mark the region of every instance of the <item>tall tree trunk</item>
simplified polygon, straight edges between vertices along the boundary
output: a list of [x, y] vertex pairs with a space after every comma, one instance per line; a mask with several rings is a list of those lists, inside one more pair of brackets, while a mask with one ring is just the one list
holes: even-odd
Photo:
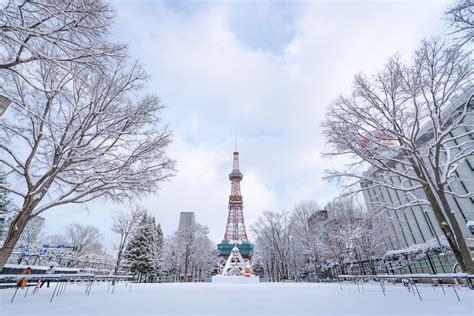
[[371, 257], [369, 260], [369, 262], [372, 275], [376, 275], [376, 273], [374, 261]]
[[[117, 258], [114, 270], [114, 275], [117, 275], [119, 267], [120, 267], [121, 259], [122, 259], [123, 247], [120, 246], [119, 249], [117, 256]], [[113, 285], [115, 285], [116, 279], [113, 279], [112, 284]]]
[[470, 274], [474, 274], [474, 263], [471, 256], [470, 252], [463, 235], [457, 219], [454, 213], [452, 212], [446, 197], [444, 190], [439, 191], [439, 196], [446, 214], [449, 220], [450, 225], [453, 232], [454, 232], [455, 240], [457, 244], [459, 251], [461, 257], [464, 264], [464, 268], [462, 271]]
[[[416, 163], [413, 158], [408, 160], [410, 161], [415, 172], [419, 178], [425, 182], [422, 184], [423, 190], [432, 208], [439, 225], [450, 246], [451, 249], [462, 271], [469, 273], [474, 273], [474, 264], [468, 248], [456, 218], [452, 212], [445, 194], [444, 187], [439, 185], [439, 173], [434, 174], [438, 182], [436, 190], [429, 185], [430, 179]], [[436, 198], [438, 197], [440, 201]]]
[[[448, 220], [445, 215], [434, 195], [432, 191], [424, 186], [424, 190], [426, 195], [429, 200], [438, 223], [443, 233], [446, 238], [455, 257], [462, 271], [465, 272], [473, 273], [474, 271], [468, 271], [469, 266], [466, 266], [466, 260], [470, 261], [472, 266], [472, 259], [470, 259], [470, 255], [467, 249], [468, 254], [467, 255], [462, 253], [458, 245], [459, 244], [464, 244], [466, 248], [467, 246], [461, 232], [460, 240], [456, 241], [456, 236], [451, 227], [457, 226], [460, 234], [460, 228], [455, 217], [454, 219], [454, 223], [451, 222], [451, 218], [449, 219], [450, 225], [448, 224]], [[450, 209], [448, 204], [447, 212], [446, 213], [451, 213]], [[450, 216], [450, 214], [445, 214], [448, 216]], [[454, 214], [451, 215], [454, 217]]]
[[340, 258], [339, 261], [339, 270], [342, 275], [346, 274], [344, 263], [344, 259], [342, 258]]
[[266, 274], [266, 277], [270, 279], [271, 277], [271, 271], [267, 260], [265, 260], [264, 263], [265, 266], [264, 275]]
[[185, 262], [184, 273], [184, 282], [187, 282], [187, 277], [188, 267], [189, 263]]
[[320, 278], [320, 277], [317, 264], [317, 260], [313, 260], [314, 271], [315, 273], [316, 280], [319, 280]]
[[0, 272], [2, 271], [5, 265], [22, 233], [30, 218], [31, 210], [32, 208], [23, 207], [21, 211], [17, 215], [12, 222], [9, 229], [7, 237], [0, 251]]
[[117, 258], [114, 270], [114, 275], [117, 275], [121, 262], [122, 256], [123, 251], [121, 250], [120, 249], [117, 255]]

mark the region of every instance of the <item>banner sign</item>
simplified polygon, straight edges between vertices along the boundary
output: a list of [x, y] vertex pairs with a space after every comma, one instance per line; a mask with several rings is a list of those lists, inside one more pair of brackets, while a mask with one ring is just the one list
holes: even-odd
[[56, 255], [57, 257], [61, 257], [63, 254], [65, 247], [65, 245], [63, 244], [58, 244], [57, 246], [57, 250]]
[[24, 248], [24, 255], [25, 257], [29, 257], [30, 255], [30, 249], [29, 245], [26, 245]]
[[47, 252], [49, 248], [49, 245], [45, 244], [42, 247], [41, 251], [40, 251], [39, 255], [42, 256], [46, 255]]

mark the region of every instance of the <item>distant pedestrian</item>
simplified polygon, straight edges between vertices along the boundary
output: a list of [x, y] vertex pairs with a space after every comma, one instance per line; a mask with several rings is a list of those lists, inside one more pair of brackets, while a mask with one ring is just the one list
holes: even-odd
[[408, 291], [409, 292], [411, 292], [411, 285], [409, 280], [407, 279], [402, 279], [402, 283]]
[[[27, 282], [26, 278], [23, 278], [19, 280], [16, 285], [17, 288], [25, 288], [27, 286]], [[22, 271], [21, 275], [30, 275], [31, 273], [31, 269], [29, 266]]]
[[[51, 265], [46, 271], [46, 275], [53, 275], [55, 273], [55, 269], [53, 265]], [[51, 287], [50, 286], [50, 279], [44, 279], [41, 284], [40, 287], [40, 288], [45, 284], [43, 283], [47, 282], [47, 288]]]

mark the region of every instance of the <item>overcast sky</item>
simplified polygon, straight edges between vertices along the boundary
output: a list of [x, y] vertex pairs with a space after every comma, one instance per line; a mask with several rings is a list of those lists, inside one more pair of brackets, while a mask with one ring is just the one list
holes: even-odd
[[[325, 148], [320, 126], [327, 106], [338, 94], [349, 92], [354, 74], [359, 72], [372, 73], [380, 69], [389, 56], [398, 52], [408, 58], [422, 38], [443, 33], [442, 13], [449, 3], [440, 1], [356, 2], [238, 2], [114, 1], [117, 16], [111, 35], [115, 40], [128, 45], [132, 54], [137, 57], [151, 76], [146, 90], [158, 95], [167, 108], [163, 114], [175, 136], [168, 154], [178, 161], [178, 175], [162, 185], [160, 191], [138, 202], [156, 216], [166, 235], [177, 229], [180, 211], [195, 211], [199, 223], [209, 226], [211, 240], [219, 242], [224, 234], [230, 184], [227, 176], [232, 167], [232, 153], [236, 134], [243, 175], [242, 190], [247, 230], [264, 210], [291, 209], [298, 201], [314, 199], [322, 206], [337, 194], [337, 185], [321, 179], [325, 169], [338, 163], [322, 159], [320, 154]], [[61, 233], [66, 225], [73, 222], [95, 225], [101, 229], [107, 249], [111, 250], [116, 238], [110, 231], [110, 215], [129, 206], [97, 202], [84, 206], [59, 208], [45, 213], [48, 233]]]

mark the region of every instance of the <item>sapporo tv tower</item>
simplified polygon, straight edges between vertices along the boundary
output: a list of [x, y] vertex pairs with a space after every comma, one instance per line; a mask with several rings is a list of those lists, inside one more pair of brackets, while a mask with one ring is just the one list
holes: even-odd
[[253, 245], [249, 242], [245, 226], [243, 212], [243, 201], [241, 193], [240, 184], [243, 178], [243, 174], [239, 171], [239, 153], [236, 146], [235, 150], [233, 153], [233, 169], [229, 176], [231, 183], [231, 195], [229, 196], [228, 213], [227, 223], [224, 238], [221, 243], [217, 245], [219, 256], [226, 260], [229, 256], [233, 248], [236, 247], [239, 249], [240, 253], [244, 259], [250, 260], [253, 254]]

